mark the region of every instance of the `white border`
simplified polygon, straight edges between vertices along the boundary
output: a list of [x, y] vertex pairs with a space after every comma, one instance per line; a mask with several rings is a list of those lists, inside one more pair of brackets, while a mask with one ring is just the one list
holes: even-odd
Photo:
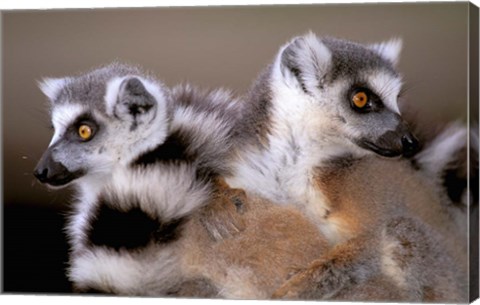
[[[321, 1], [309, 0], [246, 0], [242, 1], [236, 0], [199, 0], [195, 1], [189, 0], [166, 1], [150, 0], [82, 0], [68, 1], [44, 0], [40, 1], [28, 0], [1, 0], [0, 5], [0, 10], [5, 11], [15, 10], [48, 9], [103, 8], [123, 8], [146, 7], [217, 6], [275, 5], [302, 4], [348, 4], [371, 3], [385, 3], [384, 1], [378, 0], [325, 0]], [[105, 297], [67, 296], [23, 295], [10, 295], [0, 295], [1, 304], [34, 304], [63, 305], [67, 302], [69, 305], [84, 304], [87, 302], [90, 304], [113, 304], [117, 305], [130, 304], [157, 304], [165, 302], [169, 304], [194, 304], [198, 305], [217, 304], [286, 304], [290, 305], [299, 304], [308, 304], [303, 301], [265, 301], [223, 300], [201, 299], [171, 299], [149, 298]], [[314, 302], [310, 302], [310, 304], [379, 304], [381, 303], [337, 302]], [[387, 3], [425, 3], [430, 1], [406, 0], [394, 0]], [[471, 0], [472, 3], [480, 7], [480, 0]], [[448, 0], [436, 0], [435, 2], [453, 2]], [[2, 19], [0, 15], [0, 29], [3, 32], [1, 23]], [[0, 40], [0, 45], [4, 42]], [[466, 2], [464, 1], [454, 1], [457, 2]], [[480, 303], [477, 299], [476, 304]], [[399, 304], [397, 303], [387, 303], [390, 304]]]
[[[381, 3], [386, 2], [379, 0], [325, 0], [321, 1], [309, 0], [235, 0], [226, 0], [222, 1], [218, 0], [185, 0], [169, 1], [147, 0], [98, 0], [68, 1], [44, 0], [40, 1], [28, 0], [2, 0], [0, 3], [0, 10], [44, 9], [62, 9], [85, 8], [126, 8], [141, 7], [196, 6], [234, 6], [261, 5], [316, 4], [323, 4], [327, 3], [332, 4], [371, 3]], [[431, 2], [433, 1], [405, 0], [393, 0], [388, 3], [412, 3]], [[480, 0], [472, 0], [471, 2], [480, 7]], [[449, 0], [436, 0], [435, 2], [453, 2]], [[464, 1], [454, 1], [457, 2], [466, 2]]]

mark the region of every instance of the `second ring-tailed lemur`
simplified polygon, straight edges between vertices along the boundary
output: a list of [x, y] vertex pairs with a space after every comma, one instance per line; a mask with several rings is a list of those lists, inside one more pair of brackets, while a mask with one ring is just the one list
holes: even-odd
[[[466, 241], [466, 234], [457, 230], [439, 203], [441, 199], [436, 192], [437, 188], [413, 170], [407, 161], [397, 160], [393, 161], [372, 157], [372, 153], [383, 157], [412, 156], [418, 149], [418, 143], [399, 113], [397, 98], [401, 91], [402, 80], [395, 68], [401, 45], [399, 40], [367, 46], [348, 41], [331, 38], [320, 38], [311, 33], [294, 39], [281, 48], [273, 63], [259, 77], [245, 99], [243, 126], [239, 133], [246, 142], [238, 151], [238, 157], [234, 164], [234, 174], [226, 178], [230, 186], [246, 189], [247, 193], [257, 194], [281, 204], [294, 203], [312, 220], [334, 248], [330, 253], [313, 263], [311, 267], [295, 276], [274, 295], [278, 297], [322, 298], [333, 290], [328, 274], [349, 270], [353, 266], [362, 265], [363, 251], [372, 247], [382, 247], [380, 258], [373, 265], [399, 285], [405, 287], [413, 283], [410, 297], [419, 300], [437, 299], [447, 301], [467, 300], [461, 275], [457, 276], [457, 268], [466, 272], [466, 252], [456, 257], [455, 239]], [[410, 236], [411, 240], [405, 244], [390, 241], [394, 227], [401, 228], [400, 239]], [[351, 278], [352, 282], [361, 282], [366, 273]], [[432, 288], [438, 286], [445, 287], [443, 293], [433, 293]], [[416, 261], [402, 259], [400, 253], [413, 257]], [[415, 228], [412, 233], [407, 230], [410, 226]], [[394, 251], [390, 248], [394, 245], [400, 246]], [[407, 260], [410, 264], [408, 268], [403, 265]], [[424, 213], [429, 208], [434, 212]]]

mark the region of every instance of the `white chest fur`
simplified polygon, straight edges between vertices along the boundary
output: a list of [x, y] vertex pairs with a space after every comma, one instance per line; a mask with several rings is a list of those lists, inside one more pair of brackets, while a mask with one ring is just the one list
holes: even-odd
[[[315, 181], [315, 172], [323, 161], [340, 154], [344, 151], [344, 145], [336, 143], [336, 138], [328, 135], [329, 125], [328, 120], [323, 120], [318, 110], [318, 105], [314, 105], [314, 101], [307, 99], [300, 101], [298, 95], [290, 90], [278, 89], [269, 124], [269, 132], [267, 136], [268, 146], [260, 148], [254, 145], [242, 149], [240, 157], [234, 165], [235, 174], [226, 180], [231, 186], [245, 189], [247, 192], [261, 196], [281, 205], [293, 204], [297, 206], [316, 222], [324, 218], [327, 213], [327, 202]], [[320, 135], [318, 131], [326, 131]]]

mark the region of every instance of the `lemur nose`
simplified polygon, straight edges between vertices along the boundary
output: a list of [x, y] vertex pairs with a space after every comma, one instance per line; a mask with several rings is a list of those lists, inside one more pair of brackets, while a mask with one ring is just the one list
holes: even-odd
[[42, 169], [36, 168], [33, 174], [40, 182], [45, 183], [47, 181], [48, 173], [48, 168], [46, 168]]
[[402, 136], [402, 140], [401, 138], [403, 149], [403, 155], [408, 158], [408, 157], [412, 157], [419, 149], [419, 142], [413, 134], [409, 133], [405, 134], [407, 135]]

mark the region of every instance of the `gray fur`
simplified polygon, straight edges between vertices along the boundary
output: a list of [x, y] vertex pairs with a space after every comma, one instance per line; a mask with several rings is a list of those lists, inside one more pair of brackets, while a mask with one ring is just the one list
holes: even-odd
[[[240, 143], [235, 143], [237, 130], [240, 123], [243, 105], [240, 100], [234, 98], [230, 92], [220, 89], [209, 91], [201, 90], [190, 85], [175, 86], [172, 90], [172, 98], [175, 102], [174, 118], [172, 119], [170, 133], [177, 133], [182, 135], [187, 145], [187, 151], [196, 156], [195, 160], [199, 170], [206, 169], [211, 170], [213, 169], [216, 175], [225, 175], [231, 172], [231, 159], [234, 157], [233, 148]], [[176, 116], [181, 117], [186, 113], [191, 113], [194, 117], [186, 117], [185, 121], [179, 120], [177, 124]], [[194, 119], [199, 117], [199, 121]]]
[[[271, 103], [272, 95], [271, 88], [268, 86], [271, 73], [272, 66], [270, 66], [264, 70], [257, 79], [252, 87], [249, 91], [244, 99], [245, 106], [243, 112], [242, 119], [242, 123], [239, 128], [238, 133], [239, 138], [247, 141], [251, 141], [254, 139], [259, 140], [258, 144], [264, 143], [269, 130], [270, 121], [269, 120], [271, 108]], [[258, 137], [253, 137], [253, 135], [257, 135]]]
[[[347, 78], [354, 81], [362, 82], [362, 73], [365, 71], [373, 71], [384, 70], [393, 75], [398, 77], [398, 72], [394, 69], [393, 64], [384, 58], [372, 49], [363, 45], [351, 41], [343, 40], [331, 37], [323, 37], [318, 40], [325, 45], [331, 53], [330, 63], [328, 71], [321, 71], [316, 75], [318, 86], [321, 87], [328, 85], [339, 79]], [[303, 73], [299, 59], [296, 53], [301, 49], [306, 48], [303, 41], [304, 37], [300, 37], [293, 40], [288, 47], [284, 50], [281, 63], [290, 70], [298, 77]], [[311, 65], [320, 66], [318, 62], [312, 61]], [[302, 83], [304, 91], [308, 92], [308, 88]]]
[[362, 77], [361, 71], [378, 71], [379, 69], [387, 71], [393, 75], [398, 77], [398, 73], [392, 64], [392, 63], [386, 60], [375, 51], [361, 44], [355, 42], [329, 37], [325, 37], [320, 39], [332, 53], [332, 64], [328, 76], [328, 81], [333, 82], [340, 78], [347, 78], [360, 81]]
[[229, 122], [234, 126], [239, 123], [244, 106], [243, 102], [233, 96], [233, 95], [230, 91], [221, 89], [211, 90], [204, 90], [189, 84], [183, 84], [172, 87], [172, 98], [175, 102], [176, 107], [180, 107], [191, 108], [194, 112], [198, 114], [202, 113], [208, 115], [215, 115], [220, 121]]
[[86, 103], [90, 109], [96, 109], [103, 112], [105, 111], [105, 106], [103, 102], [106, 90], [106, 83], [114, 77], [133, 75], [144, 75], [146, 74], [137, 67], [123, 64], [118, 62], [115, 62], [99, 68], [96, 68], [88, 72], [80, 74], [76, 76], [68, 77], [65, 85], [59, 92], [57, 97], [51, 101], [53, 105], [75, 101]]

